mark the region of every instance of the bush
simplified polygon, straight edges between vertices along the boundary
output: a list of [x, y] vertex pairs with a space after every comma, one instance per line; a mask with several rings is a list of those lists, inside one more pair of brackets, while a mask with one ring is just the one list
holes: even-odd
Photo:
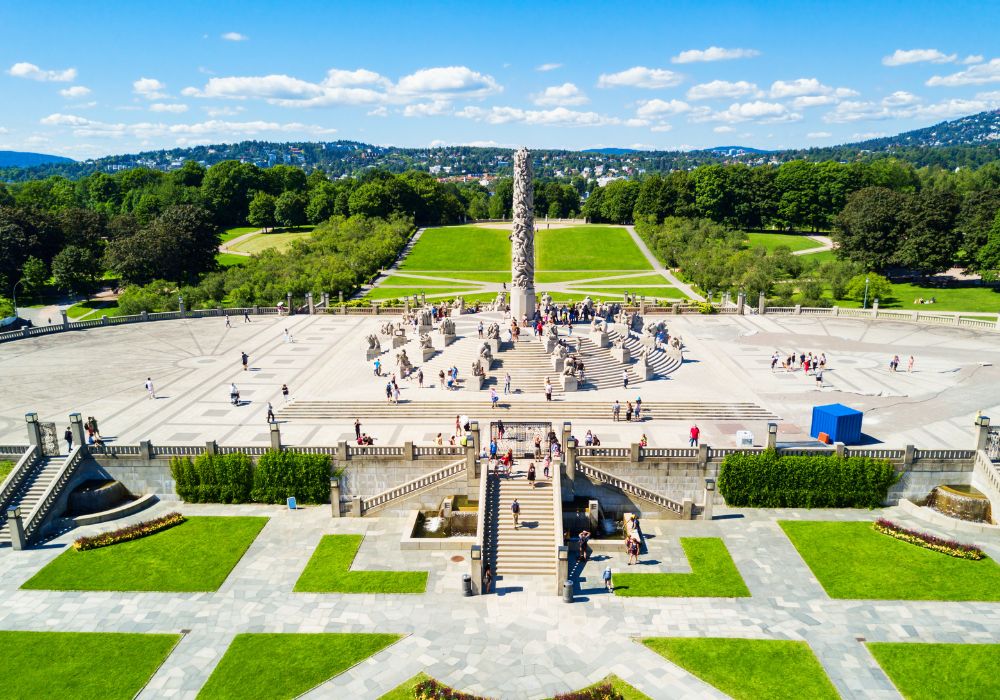
[[729, 507], [812, 508], [880, 507], [886, 499], [888, 490], [899, 478], [890, 462], [863, 457], [811, 456], [779, 456], [774, 449], [761, 453], [737, 452], [726, 456], [720, 469], [718, 487]]
[[329, 499], [331, 464], [329, 455], [314, 455], [285, 451], [269, 451], [258, 460], [254, 470], [251, 498], [254, 502], [267, 503], [282, 503], [289, 497], [294, 497], [299, 501], [306, 503], [326, 503]]
[[84, 551], [112, 545], [137, 539], [159, 532], [184, 522], [186, 519], [181, 513], [173, 512], [153, 520], [142, 522], [115, 530], [88, 537], [80, 537], [73, 544], [74, 549], [78, 551]]
[[699, 302], [698, 305], [699, 313], [704, 314], [715, 314], [717, 311], [715, 307], [711, 303], [707, 302]]
[[175, 482], [175, 491], [185, 502], [220, 503], [244, 503], [251, 502], [251, 489], [253, 482], [253, 466], [249, 457], [241, 453], [234, 453], [223, 455], [214, 455], [204, 452], [193, 461], [188, 457], [175, 457], [170, 459], [170, 469]]
[[878, 518], [873, 525], [876, 531], [902, 541], [957, 558], [977, 561], [982, 559], [986, 556], [981, 549], [974, 545], [964, 544], [900, 526], [893, 522], [883, 518]]

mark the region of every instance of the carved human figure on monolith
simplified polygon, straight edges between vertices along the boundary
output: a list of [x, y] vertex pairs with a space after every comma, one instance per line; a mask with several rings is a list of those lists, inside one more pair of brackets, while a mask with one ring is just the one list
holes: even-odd
[[535, 308], [534, 271], [534, 225], [532, 164], [529, 151], [523, 147], [515, 151], [513, 165], [513, 222], [511, 238], [512, 246], [512, 277], [510, 307], [513, 318], [519, 319], [525, 316], [533, 316]]

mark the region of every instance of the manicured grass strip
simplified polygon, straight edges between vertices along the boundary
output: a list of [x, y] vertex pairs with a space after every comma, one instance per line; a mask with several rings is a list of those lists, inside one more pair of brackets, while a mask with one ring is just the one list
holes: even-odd
[[617, 692], [622, 696], [623, 700], [651, 700], [648, 696], [613, 674], [610, 674], [603, 679], [591, 685], [581, 689], [576, 692], [582, 692], [608, 684]]
[[579, 226], [559, 229], [542, 229], [536, 233], [535, 242], [537, 266], [538, 270], [603, 270], [608, 269], [647, 270], [652, 268], [626, 230], [622, 228], [595, 226]]
[[15, 465], [15, 462], [7, 460], [0, 460], [0, 483], [2, 483], [13, 469]]
[[696, 538], [681, 538], [680, 541], [692, 569], [692, 573], [617, 573], [612, 576], [616, 595], [631, 597], [749, 597], [750, 593], [721, 538], [700, 537]]
[[197, 697], [208, 699], [248, 698], [264, 700], [294, 698], [321, 684], [400, 639], [400, 634], [372, 634], [318, 633], [314, 634], [238, 634]]
[[418, 684], [431, 678], [426, 674], [421, 672], [378, 698], [378, 700], [414, 700], [414, 690]]
[[180, 635], [166, 634], [88, 633], [62, 632], [5, 632], [0, 632], [0, 686], [5, 698], [58, 698], [62, 700], [90, 700], [94, 698], [105, 700], [127, 700], [134, 697], [150, 679], [180, 639]]
[[324, 535], [293, 589], [297, 592], [349, 593], [423, 593], [426, 589], [428, 572], [424, 571], [353, 571], [349, 570], [363, 540], [363, 535]]
[[508, 270], [511, 265], [510, 231], [467, 226], [454, 226], [425, 230], [400, 267], [401, 270], [435, 270], [448, 271], [471, 270], [479, 271]]
[[98, 319], [102, 316], [112, 317], [122, 315], [117, 300], [86, 300], [77, 303], [71, 306], [67, 310], [67, 315], [71, 320], [86, 316], [90, 319]]
[[227, 267], [246, 264], [250, 259], [249, 257], [228, 253], [217, 253], [215, 259], [219, 266], [223, 267]]
[[[422, 270], [408, 269], [400, 272], [417, 274], [424, 277], [440, 278], [443, 283], [449, 283], [447, 278], [459, 279], [473, 283], [487, 282], [499, 284], [503, 282], [511, 283], [511, 275], [510, 271], [502, 272], [475, 272], [460, 270], [451, 271], [441, 270]], [[419, 279], [405, 276], [405, 274], [396, 275], [401, 279], [408, 280], [412, 283], [424, 283]]]
[[650, 638], [642, 641], [647, 647], [737, 700], [786, 700], [790, 698], [808, 698], [812, 700], [837, 699], [839, 695], [809, 646], [802, 641], [711, 638]]
[[222, 231], [219, 235], [220, 242], [224, 243], [243, 235], [257, 231], [260, 228], [252, 226], [243, 226], [239, 227], [235, 227]]
[[193, 516], [180, 525], [144, 538], [88, 551], [67, 550], [27, 581], [21, 588], [41, 590], [94, 590], [188, 592], [218, 590], [267, 522], [268, 518], [243, 516], [235, 517]]
[[585, 290], [581, 290], [581, 294], [590, 294], [591, 296], [610, 295], [622, 296], [626, 291], [633, 295], [643, 296], [648, 301], [655, 299], [675, 299], [681, 301], [687, 299], [686, 295], [678, 288], [667, 285], [658, 287], [628, 287], [624, 286], [608, 287], [589, 287]]
[[830, 597], [846, 599], [970, 601], [1000, 601], [1000, 567], [990, 558], [974, 561], [953, 558], [891, 538], [874, 531], [870, 522], [778, 521], [782, 528]]
[[298, 229], [294, 232], [272, 233], [263, 233], [257, 234], [231, 247], [232, 250], [253, 254], [269, 249], [274, 249], [281, 251], [288, 249], [294, 241], [309, 239], [312, 235], [311, 230], [305, 231]]
[[[453, 282], [449, 279], [440, 278], [432, 279], [413, 277], [402, 275], [393, 275], [379, 282], [379, 286], [418, 287], [448, 287], [459, 286], [463, 287], [472, 286], [482, 286], [478, 281]], [[456, 273], [456, 279], [462, 279], [462, 273]]]
[[401, 298], [407, 296], [411, 297], [415, 294], [419, 296], [422, 291], [427, 295], [436, 294], [447, 294], [451, 296], [457, 296], [472, 290], [465, 287], [446, 286], [444, 287], [376, 287], [365, 294], [364, 298], [376, 300], [393, 299]]
[[574, 279], [571, 286], [586, 286], [590, 287], [599, 286], [657, 286], [664, 285], [673, 286], [663, 275], [640, 275], [629, 277], [620, 277], [624, 272], [606, 272], [596, 271], [589, 275], [586, 282]]
[[938, 644], [916, 643], [868, 643], [869, 650], [903, 696], [909, 700], [975, 700], [1000, 697], [1000, 644]]
[[813, 240], [804, 235], [792, 234], [768, 233], [749, 233], [747, 236], [749, 240], [749, 247], [763, 247], [770, 252], [779, 247], [786, 247], [793, 251], [822, 247], [821, 243]]

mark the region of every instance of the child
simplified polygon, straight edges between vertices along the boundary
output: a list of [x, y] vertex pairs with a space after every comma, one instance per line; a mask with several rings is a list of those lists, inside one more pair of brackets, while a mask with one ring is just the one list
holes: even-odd
[[609, 564], [603, 572], [603, 578], [606, 588], [607, 592], [613, 592], [614, 590], [612, 582], [612, 572]]

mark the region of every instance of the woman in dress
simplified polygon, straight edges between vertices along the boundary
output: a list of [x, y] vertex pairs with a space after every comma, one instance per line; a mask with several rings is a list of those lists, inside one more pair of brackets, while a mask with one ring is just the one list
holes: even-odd
[[532, 488], [536, 487], [535, 486], [536, 471], [534, 463], [530, 463], [528, 468], [527, 477], [528, 481]]

